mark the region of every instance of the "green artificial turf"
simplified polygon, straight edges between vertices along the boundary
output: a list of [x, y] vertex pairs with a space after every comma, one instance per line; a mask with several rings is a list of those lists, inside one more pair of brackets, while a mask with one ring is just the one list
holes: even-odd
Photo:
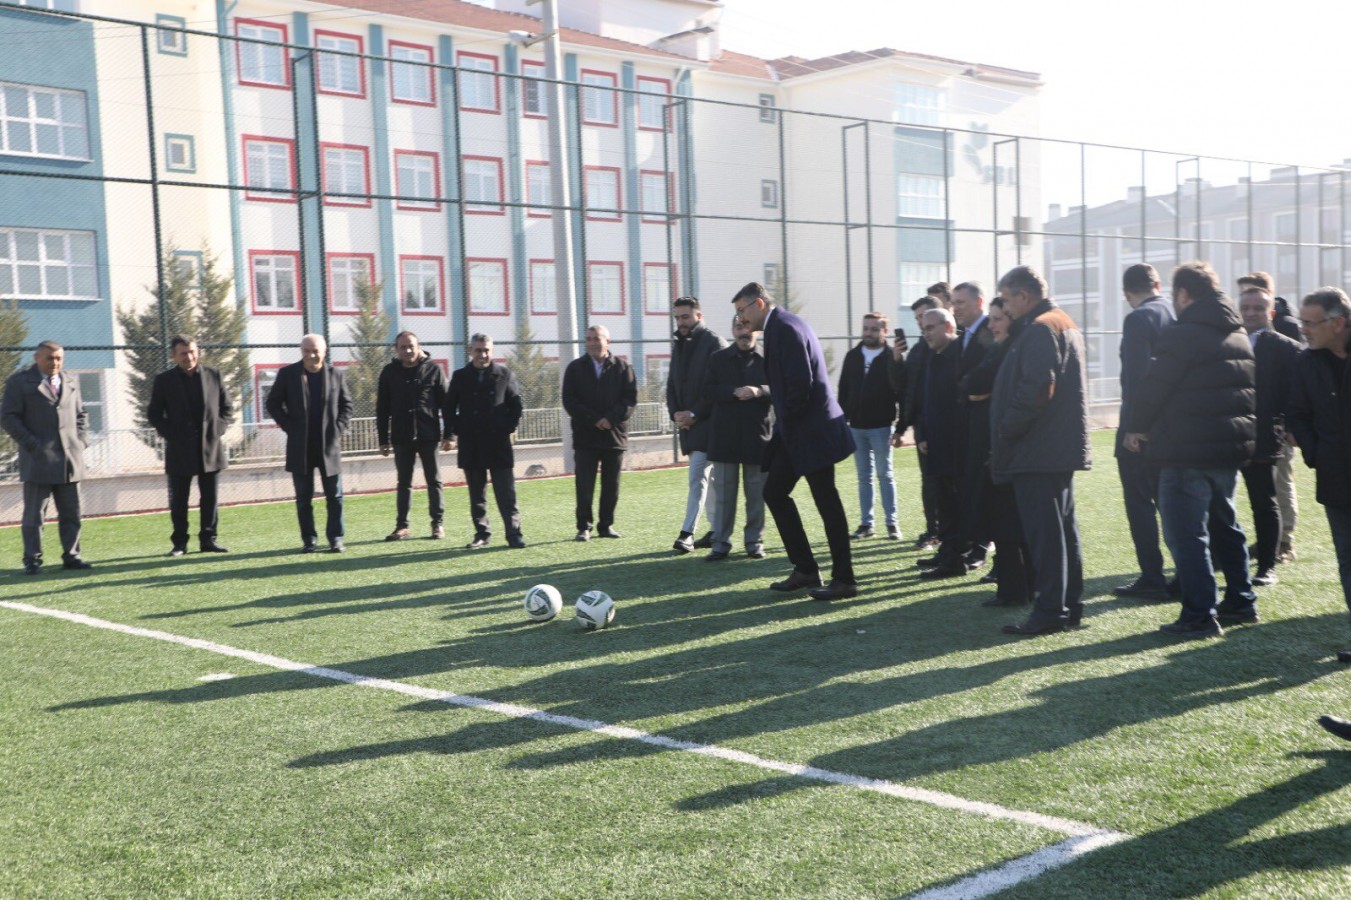
[[[1096, 435], [1098, 469], [1076, 480], [1089, 593], [1085, 629], [1023, 642], [998, 633], [1012, 614], [979, 606], [993, 589], [965, 581], [919, 582], [908, 546], [876, 538], [855, 544], [862, 596], [828, 606], [766, 590], [788, 567], [771, 524], [767, 560], [711, 563], [670, 550], [684, 508], [684, 471], [625, 472], [616, 541], [572, 542], [570, 480], [525, 481], [519, 488], [528, 550], [460, 550], [471, 535], [464, 489], [447, 491], [451, 540], [383, 543], [393, 520], [393, 495], [348, 498], [347, 555], [300, 556], [292, 506], [277, 504], [223, 510], [221, 538], [232, 554], [169, 559], [167, 515], [88, 521], [83, 541], [92, 573], [0, 574], [0, 598], [70, 611], [367, 676], [529, 707], [1093, 824], [1131, 837], [1010, 890], [1007, 897], [1343, 897], [1351, 894], [1351, 748], [1316, 728], [1318, 713], [1351, 714], [1346, 674], [1332, 656], [1351, 640], [1326, 526], [1303, 470], [1299, 556], [1261, 596], [1262, 624], [1231, 629], [1223, 640], [1180, 643], [1154, 633], [1176, 607], [1113, 599], [1109, 589], [1135, 575], [1108, 435]], [[1064, 835], [726, 761], [341, 683], [189, 648], [0, 608], [0, 896], [853, 897], [895, 897], [935, 887], [1059, 842]], [[526, 589], [542, 581], [558, 586], [567, 603], [590, 588], [610, 592], [619, 607], [614, 627], [586, 633], [570, 617], [529, 624], [520, 606]], [[914, 452], [897, 451], [903, 531], [919, 530]], [[852, 465], [836, 469], [851, 520], [856, 502]], [[822, 535], [804, 484], [798, 497], [815, 540]], [[0, 546], [17, 564], [17, 529]]]

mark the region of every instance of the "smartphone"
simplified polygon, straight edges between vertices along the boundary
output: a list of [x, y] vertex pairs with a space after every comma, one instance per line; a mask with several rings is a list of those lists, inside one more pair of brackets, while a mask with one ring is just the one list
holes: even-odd
[[908, 343], [904, 328], [899, 327], [894, 330], [895, 345], [900, 349], [904, 350], [908, 348]]

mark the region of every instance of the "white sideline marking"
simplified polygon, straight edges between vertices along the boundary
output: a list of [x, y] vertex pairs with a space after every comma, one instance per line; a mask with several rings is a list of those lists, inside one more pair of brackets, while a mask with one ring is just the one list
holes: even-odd
[[450, 704], [638, 742], [665, 749], [688, 752], [817, 781], [869, 791], [945, 809], [1034, 826], [1069, 836], [1067, 840], [955, 883], [918, 894], [915, 900], [944, 900], [983, 897], [1063, 865], [1092, 850], [1123, 840], [1128, 836], [1072, 820], [1004, 807], [993, 803], [969, 800], [956, 795], [799, 764], [773, 760], [739, 750], [680, 740], [635, 729], [394, 681], [369, 677], [161, 631], [126, 625], [73, 612], [2, 600], [0, 607], [62, 620], [119, 633], [166, 642], [253, 662], [259, 665], [354, 685]]
[[233, 679], [235, 676], [231, 673], [213, 673], [199, 677], [196, 681], [203, 682], [216, 682]]

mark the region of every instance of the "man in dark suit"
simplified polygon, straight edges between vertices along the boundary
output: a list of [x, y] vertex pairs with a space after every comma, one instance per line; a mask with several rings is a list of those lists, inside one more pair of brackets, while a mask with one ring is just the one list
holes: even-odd
[[200, 500], [199, 546], [202, 552], [229, 552], [216, 541], [218, 525], [218, 473], [226, 468], [227, 460], [221, 437], [232, 421], [234, 411], [219, 371], [199, 363], [200, 351], [194, 338], [180, 334], [170, 339], [170, 356], [176, 366], [155, 377], [146, 418], [165, 441], [165, 464], [172, 529], [170, 556], [179, 557], [186, 553], [188, 541], [188, 507], [192, 479], [197, 478]]
[[962, 474], [962, 416], [965, 410], [958, 405], [960, 353], [955, 320], [950, 310], [939, 308], [926, 311], [921, 318], [923, 339], [927, 349], [913, 408], [914, 437], [928, 480], [941, 544], [938, 555], [925, 561], [922, 575], [933, 578], [937, 572], [963, 574], [965, 547], [960, 547], [958, 482]]
[[743, 546], [749, 559], [764, 558], [763, 541], [765, 514], [763, 491], [766, 474], [761, 466], [772, 433], [770, 392], [763, 358], [757, 351], [757, 334], [738, 318], [733, 323], [734, 345], [716, 352], [710, 358], [697, 410], [707, 410], [706, 420], [710, 422], [708, 453], [719, 488], [714, 497], [712, 549], [705, 560], [718, 561], [728, 558], [737, 514], [738, 482], [744, 488], [745, 506]]
[[698, 518], [708, 497], [710, 526], [713, 520], [712, 508], [716, 501], [716, 485], [710, 481], [711, 469], [708, 458], [708, 421], [695, 409], [711, 355], [726, 346], [724, 340], [704, 323], [698, 298], [685, 295], [674, 300], [672, 313], [676, 326], [672, 344], [672, 354], [666, 387], [666, 403], [669, 415], [676, 426], [681, 451], [689, 457], [686, 514], [672, 549], [684, 555], [696, 548], [712, 548], [712, 530], [697, 541], [693, 537]]
[[[921, 337], [910, 350], [907, 342], [898, 340], [893, 347], [893, 358], [904, 363], [902, 373], [893, 378], [893, 386], [902, 398], [901, 420], [896, 429], [902, 436], [906, 429], [913, 428], [928, 345]], [[937, 505], [932, 482], [927, 473], [925, 455], [917, 450], [921, 484], [921, 502], [926, 527], [913, 544], [915, 550], [926, 550], [939, 544], [938, 534], [941, 529], [936, 512]], [[940, 301], [932, 295], [925, 295], [911, 304], [918, 333], [923, 334], [922, 316], [930, 309], [942, 308]]]
[[1253, 459], [1240, 470], [1248, 493], [1256, 535], [1254, 587], [1274, 585], [1277, 580], [1275, 569], [1282, 530], [1281, 514], [1276, 483], [1277, 459], [1287, 445], [1284, 417], [1293, 382], [1295, 363], [1301, 351], [1300, 344], [1271, 329], [1275, 301], [1270, 293], [1258, 287], [1248, 287], [1239, 298], [1238, 310], [1254, 353], [1256, 372], [1256, 439]]
[[445, 440], [441, 423], [446, 391], [444, 370], [421, 347], [417, 335], [410, 331], [402, 331], [395, 338], [395, 358], [381, 370], [377, 386], [376, 425], [381, 454], [387, 456], [393, 451], [396, 468], [396, 526], [385, 541], [398, 541], [410, 538], [409, 521], [414, 465], [420, 460], [427, 489], [432, 540], [444, 538], [444, 496], [438, 447]]
[[562, 403], [570, 419], [574, 450], [577, 542], [591, 540], [594, 490], [597, 466], [601, 468], [601, 490], [596, 534], [603, 538], [616, 539], [622, 537], [613, 527], [619, 493], [621, 468], [627, 445], [627, 423], [638, 403], [635, 373], [627, 361], [611, 355], [608, 328], [594, 324], [586, 332], [586, 354], [571, 362], [565, 370], [562, 391]]
[[1114, 451], [1121, 483], [1126, 516], [1140, 574], [1128, 583], [1114, 588], [1114, 595], [1162, 602], [1169, 599], [1160, 542], [1157, 515], [1159, 468], [1141, 452], [1132, 452], [1124, 447], [1125, 425], [1133, 410], [1140, 384], [1151, 362], [1159, 335], [1174, 323], [1175, 317], [1171, 303], [1161, 295], [1161, 282], [1153, 265], [1141, 263], [1127, 267], [1122, 276], [1123, 295], [1133, 310], [1123, 320], [1120, 348], [1120, 410]]
[[[762, 331], [768, 384], [776, 417], [773, 436], [766, 450], [764, 496], [794, 568], [787, 578], [770, 586], [775, 590], [792, 591], [807, 587], [813, 599], [828, 600], [856, 597], [858, 591], [852, 562], [847, 518], [834, 481], [834, 465], [854, 452], [854, 443], [843, 412], [833, 393], [822, 347], [804, 320], [776, 306], [765, 287], [753, 282], [743, 287], [733, 299], [739, 319], [753, 329]], [[801, 477], [806, 479], [824, 524], [832, 558], [832, 574], [829, 586], [824, 584], [791, 492]]]
[[317, 550], [317, 534], [313, 512], [314, 472], [319, 471], [326, 501], [326, 534], [331, 552], [344, 553], [343, 496], [341, 478], [341, 441], [351, 418], [353, 406], [342, 372], [325, 363], [327, 345], [322, 335], [308, 334], [300, 341], [301, 361], [280, 369], [266, 401], [267, 413], [287, 435], [286, 471], [292, 473], [303, 552], [311, 553]]
[[49, 498], [55, 500], [65, 569], [92, 569], [92, 565], [81, 558], [80, 540], [81, 520], [79, 485], [85, 473], [82, 455], [87, 443], [87, 415], [81, 400], [77, 378], [63, 374], [64, 348], [54, 341], [43, 341], [36, 350], [34, 366], [8, 378], [0, 408], [0, 423], [18, 446], [20, 479], [23, 483], [24, 508], [21, 527], [25, 575], [39, 575], [43, 563], [42, 532]]
[[492, 361], [493, 341], [490, 335], [476, 332], [471, 338], [470, 363], [453, 373], [446, 395], [444, 416], [448, 450], [458, 448], [457, 464], [465, 473], [475, 534], [466, 549], [479, 549], [489, 545], [491, 532], [486, 495], [487, 482], [490, 474], [496, 503], [504, 522], [508, 545], [515, 550], [524, 548], [514, 480], [514, 457], [512, 437], [520, 422], [523, 406], [516, 378], [505, 366]]

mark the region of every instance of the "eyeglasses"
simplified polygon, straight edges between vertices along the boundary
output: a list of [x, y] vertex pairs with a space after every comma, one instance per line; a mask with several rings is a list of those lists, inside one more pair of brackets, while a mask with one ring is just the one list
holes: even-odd
[[1324, 318], [1323, 320], [1313, 321], [1302, 318], [1299, 320], [1302, 328], [1309, 330], [1311, 330], [1330, 321], [1330, 318]]
[[758, 299], [753, 299], [744, 304], [734, 304], [734, 308], [736, 312], [735, 319], [737, 321], [745, 322], [746, 321], [744, 313], [747, 309], [759, 302]]

